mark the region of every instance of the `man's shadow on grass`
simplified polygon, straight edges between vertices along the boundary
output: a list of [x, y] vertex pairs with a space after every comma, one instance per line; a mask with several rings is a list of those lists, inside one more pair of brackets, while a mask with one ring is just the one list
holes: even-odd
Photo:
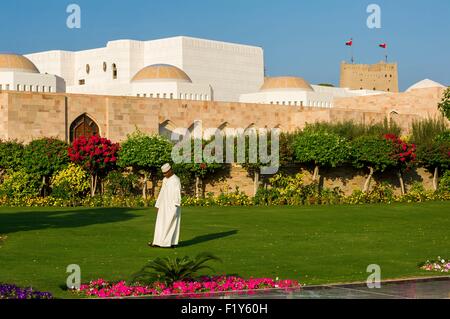
[[0, 213], [0, 234], [8, 234], [17, 232], [50, 229], [73, 228], [83, 227], [93, 225], [121, 222], [140, 217], [142, 217], [133, 213], [134, 209], [120, 208], [109, 208], [73, 209], [47, 209], [24, 209], [24, 212], [17, 211], [9, 213]]
[[201, 243], [215, 240], [236, 235], [238, 232], [238, 230], [234, 230], [230, 231], [224, 232], [204, 235], [198, 236], [192, 239], [180, 242], [178, 247], [186, 247], [196, 245]]

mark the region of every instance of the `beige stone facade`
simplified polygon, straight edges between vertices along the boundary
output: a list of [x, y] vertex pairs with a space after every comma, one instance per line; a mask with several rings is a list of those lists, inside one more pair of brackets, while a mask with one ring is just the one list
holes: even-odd
[[137, 128], [144, 132], [158, 134], [164, 127], [173, 128], [190, 128], [195, 121], [203, 121], [203, 128], [246, 128], [250, 127], [261, 128], [279, 128], [283, 131], [293, 131], [303, 128], [305, 124], [321, 121], [335, 122], [349, 120], [366, 123], [382, 122], [385, 118], [392, 118], [407, 132], [412, 121], [416, 119], [439, 116], [437, 105], [443, 94], [444, 88], [426, 88], [403, 93], [395, 93], [361, 97], [336, 99], [334, 108], [329, 109], [300, 107], [280, 105], [251, 104], [228, 102], [196, 101], [110, 96], [51, 93], [33, 93], [6, 91], [0, 92], [0, 139], [14, 139], [25, 142], [45, 136], [58, 138], [69, 142], [71, 125], [79, 116], [86, 114], [97, 124], [101, 135], [115, 141], [122, 141]]
[[370, 65], [364, 64], [351, 64], [343, 62], [341, 65], [341, 70], [340, 87], [349, 88], [355, 90], [368, 90], [392, 92], [399, 92], [398, 79], [398, 64], [381, 62], [377, 64]]

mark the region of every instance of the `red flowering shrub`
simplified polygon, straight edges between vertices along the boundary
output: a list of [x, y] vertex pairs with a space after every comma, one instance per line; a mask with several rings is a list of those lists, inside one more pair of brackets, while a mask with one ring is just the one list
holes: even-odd
[[103, 177], [116, 168], [117, 156], [120, 146], [111, 142], [109, 139], [93, 136], [89, 138], [83, 137], [76, 139], [68, 150], [68, 154], [71, 161], [83, 167], [91, 176], [91, 195], [94, 196], [96, 190], [98, 177]]
[[410, 144], [404, 141], [393, 134], [386, 134], [384, 138], [392, 142], [394, 146], [394, 151], [391, 155], [396, 162], [399, 169], [409, 169], [416, 160], [416, 144]]
[[416, 158], [416, 145], [407, 143], [393, 134], [387, 134], [383, 136], [387, 140], [392, 142], [393, 146], [393, 152], [390, 157], [396, 162], [395, 166], [398, 171], [398, 176], [400, 184], [402, 195], [406, 193], [405, 187], [403, 179], [403, 171], [410, 169], [415, 162]]

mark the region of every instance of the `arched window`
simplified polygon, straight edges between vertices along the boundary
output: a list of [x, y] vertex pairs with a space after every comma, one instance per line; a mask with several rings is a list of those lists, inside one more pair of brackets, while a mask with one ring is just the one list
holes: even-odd
[[163, 136], [170, 140], [171, 140], [173, 137], [174, 141], [179, 141], [181, 136], [181, 135], [176, 132], [177, 127], [172, 121], [168, 120], [165, 121], [159, 125], [159, 135]]
[[113, 79], [117, 79], [118, 75], [117, 65], [115, 63], [113, 64], [112, 65], [112, 73]]
[[72, 123], [70, 127], [70, 141], [72, 142], [76, 139], [82, 136], [89, 138], [90, 137], [95, 135], [99, 135], [99, 128], [97, 124], [88, 116], [85, 114], [83, 114], [74, 121]]
[[398, 123], [399, 114], [396, 110], [392, 110], [389, 114], [389, 121], [392, 122]]

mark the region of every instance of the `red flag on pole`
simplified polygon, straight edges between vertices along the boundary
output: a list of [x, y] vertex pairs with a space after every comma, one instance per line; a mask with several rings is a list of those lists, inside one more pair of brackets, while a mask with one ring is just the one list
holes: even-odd
[[387, 48], [387, 44], [385, 43], [381, 43], [383, 44], [379, 44], [379, 47], [385, 49]]
[[353, 40], [351, 39], [350, 41], [346, 42], [346, 46], [352, 46], [353, 44]]

